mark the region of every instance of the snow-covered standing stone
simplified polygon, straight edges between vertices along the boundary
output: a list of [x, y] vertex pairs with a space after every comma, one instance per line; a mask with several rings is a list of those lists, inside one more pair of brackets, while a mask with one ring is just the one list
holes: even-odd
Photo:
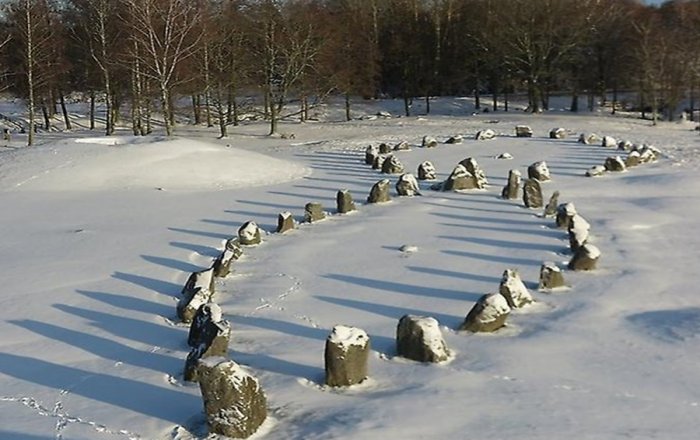
[[223, 312], [218, 304], [213, 302], [209, 302], [201, 305], [198, 309], [190, 325], [187, 342], [189, 346], [193, 348], [199, 345], [201, 339], [205, 329], [207, 322], [220, 322], [223, 318]]
[[577, 213], [574, 203], [567, 203], [561, 204], [557, 207], [556, 224], [558, 228], [564, 228], [568, 230], [569, 225], [571, 220]]
[[[198, 364], [199, 360], [209, 357], [227, 356], [230, 339], [231, 330], [229, 322], [221, 318], [220, 314], [217, 316], [210, 316], [211, 319], [200, 319], [198, 332], [195, 344], [190, 351], [186, 359], [183, 376], [186, 381], [195, 382], [198, 380]], [[198, 321], [194, 320], [192, 326]], [[201, 309], [207, 305], [202, 305]]]
[[587, 271], [594, 270], [596, 267], [601, 254], [599, 249], [595, 246], [590, 244], [585, 244], [578, 249], [568, 264], [568, 269], [576, 271]]
[[488, 183], [486, 175], [484, 171], [479, 165], [475, 158], [469, 157], [458, 163], [464, 166], [469, 173], [474, 177], [477, 189], [481, 189], [485, 188]]
[[496, 155], [496, 159], [503, 160], [512, 160], [513, 158], [513, 157], [510, 153], [506, 152], [505, 152], [503, 153], [502, 153], [497, 156]]
[[349, 386], [358, 384], [368, 377], [368, 360], [370, 348], [370, 339], [366, 332], [358, 328], [339, 325], [334, 327], [331, 333], [326, 340], [325, 351], [325, 384], [334, 387]]
[[240, 245], [249, 246], [260, 244], [262, 240], [261, 235], [261, 231], [257, 224], [253, 221], [248, 221], [241, 226], [238, 231], [238, 237]]
[[550, 181], [551, 177], [546, 161], [539, 161], [532, 164], [528, 167], [528, 179], [536, 179], [541, 182]]
[[286, 211], [278, 214], [278, 225], [276, 231], [278, 233], [284, 233], [290, 230], [295, 229], [296, 223], [290, 211]]
[[517, 270], [511, 269], [506, 269], [503, 274], [499, 287], [499, 292], [506, 300], [509, 307], [513, 309], [522, 307], [533, 302], [533, 298], [522, 281]]
[[427, 148], [433, 148], [438, 146], [438, 142], [437, 141], [434, 137], [430, 136], [424, 136], [422, 140], [422, 147]]
[[533, 131], [531, 127], [526, 125], [519, 125], [515, 127], [516, 138], [517, 137], [532, 137], [533, 133]]
[[184, 323], [191, 323], [198, 309], [204, 304], [210, 301], [213, 295], [213, 294], [210, 290], [199, 287], [192, 291], [190, 291], [181, 297], [176, 306], [177, 317]]
[[506, 320], [511, 310], [505, 297], [499, 293], [491, 293], [482, 295], [467, 315], [464, 321], [460, 327], [460, 330], [465, 330], [473, 332], [492, 332], [498, 330], [506, 324]]
[[526, 207], [531, 208], [543, 208], [543, 197], [541, 188], [539, 180], [535, 179], [528, 179], [524, 182], [523, 189], [523, 202]]
[[382, 164], [382, 173], [387, 174], [399, 174], [404, 172], [404, 166], [396, 156], [390, 154]]
[[367, 199], [367, 203], [380, 203], [389, 202], [391, 198], [389, 194], [390, 182], [388, 179], [382, 179], [374, 184]]
[[460, 135], [456, 135], [452, 136], [445, 141], [446, 144], [459, 144], [463, 142], [463, 137]]
[[521, 175], [520, 171], [512, 168], [509, 172], [507, 184], [504, 187], [501, 194], [502, 198], [508, 200], [513, 200], [518, 198], [519, 196], [521, 181]]
[[606, 171], [605, 167], [601, 165], [596, 165], [587, 170], [585, 174], [588, 177], [597, 177], [603, 175]]
[[544, 212], [544, 217], [553, 217], [557, 214], [558, 200], [560, 195], [559, 191], [554, 191], [545, 207]]
[[478, 188], [476, 178], [471, 174], [467, 170], [463, 165], [458, 164], [453, 170], [446, 180], [440, 184], [434, 186], [436, 188], [445, 191], [457, 191], [461, 190], [474, 189]]
[[566, 129], [564, 128], [558, 127], [558, 128], [551, 129], [549, 133], [549, 137], [552, 139], [564, 139], [566, 138], [568, 134]]
[[310, 202], [305, 205], [304, 212], [304, 220], [308, 223], [313, 223], [325, 219], [326, 216], [321, 203], [315, 202]]
[[408, 173], [400, 176], [396, 184], [396, 191], [399, 196], [410, 196], [421, 195], [419, 185], [417, 180], [412, 174]]
[[568, 229], [570, 248], [572, 252], [575, 252], [586, 243], [589, 237], [590, 229], [590, 224], [580, 215], [576, 214], [571, 219], [569, 223]]
[[379, 150], [376, 146], [372, 145], [370, 145], [366, 148], [365, 153], [365, 163], [368, 165], [373, 165], [377, 156], [379, 156]]
[[425, 161], [419, 165], [417, 172], [419, 180], [436, 180], [436, 170], [433, 164], [429, 161]]
[[615, 148], [617, 145], [617, 140], [614, 138], [610, 136], [604, 136], [601, 144], [603, 147], [610, 148]]
[[489, 129], [485, 129], [485, 130], [478, 131], [475, 137], [476, 140], [488, 140], [496, 138], [496, 134], [493, 130]]
[[579, 138], [578, 142], [583, 144], [590, 145], [599, 142], [600, 138], [597, 134], [593, 133], [588, 134], [582, 133]]
[[429, 362], [433, 363], [442, 362], [448, 359], [450, 355], [439, 328], [438, 321], [432, 317], [428, 317], [412, 315], [404, 315], [399, 321], [397, 328], [397, 334], [396, 338], [397, 346], [397, 351], [400, 356], [420, 362]]
[[628, 169], [629, 168], [637, 166], [641, 164], [641, 156], [639, 152], [637, 151], [631, 151], [628, 155], [625, 161], [625, 165]]
[[338, 191], [336, 198], [337, 212], [340, 214], [344, 214], [356, 210], [356, 206], [350, 193], [348, 189], [344, 189]]
[[550, 262], [546, 262], [541, 265], [539, 280], [538, 290], [543, 291], [548, 291], [563, 287], [565, 287], [565, 281], [561, 269], [554, 263]]
[[633, 148], [633, 143], [627, 140], [623, 140], [618, 143], [618, 150], [625, 151], [631, 151]]
[[385, 155], [390, 153], [392, 149], [389, 145], [385, 143], [381, 143], [379, 146], [379, 151], [380, 155]]
[[217, 434], [232, 438], [247, 438], [254, 434], [267, 417], [266, 397], [256, 378], [249, 374], [240, 366], [234, 362], [221, 357], [210, 357], [198, 361], [198, 380], [203, 400], [207, 423], [210, 433]]
[[186, 296], [192, 293], [198, 289], [203, 289], [214, 293], [214, 270], [212, 266], [211, 268], [191, 273], [182, 289], [181, 294], [182, 296]]
[[393, 151], [405, 151], [410, 150], [410, 145], [405, 141], [400, 141], [400, 142], [396, 144], [393, 148]]
[[604, 165], [606, 171], [613, 172], [621, 172], [626, 170], [626, 166], [624, 162], [619, 155], [614, 157], [610, 157], [606, 158]]
[[228, 276], [231, 270], [231, 266], [232, 262], [239, 259], [243, 252], [242, 248], [238, 243], [238, 238], [234, 238], [227, 241], [223, 252], [218, 256], [213, 265], [213, 276], [221, 278]]

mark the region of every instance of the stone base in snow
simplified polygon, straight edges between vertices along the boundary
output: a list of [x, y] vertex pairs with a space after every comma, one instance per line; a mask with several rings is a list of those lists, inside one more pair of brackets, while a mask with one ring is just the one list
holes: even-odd
[[499, 293], [491, 293], [482, 296], [473, 307], [467, 315], [459, 330], [464, 330], [474, 332], [493, 332], [505, 326], [507, 318], [511, 310], [504, 296]]
[[397, 344], [397, 351], [399, 355], [416, 361], [436, 363], [445, 361], [449, 359], [450, 353], [446, 346], [439, 328], [438, 321], [431, 317], [427, 317], [411, 315], [404, 315], [398, 323], [396, 340]]
[[366, 332], [357, 328], [339, 325], [334, 328], [326, 340], [325, 351], [325, 384], [334, 387], [350, 386], [361, 383], [368, 377], [368, 360], [370, 348], [370, 339]]

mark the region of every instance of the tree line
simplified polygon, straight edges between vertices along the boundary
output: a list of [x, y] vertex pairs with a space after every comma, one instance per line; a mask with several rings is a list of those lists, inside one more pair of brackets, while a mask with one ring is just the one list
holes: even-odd
[[411, 102], [421, 96], [430, 112], [430, 97], [448, 95], [474, 95], [476, 106], [508, 111], [509, 98], [518, 93], [527, 96], [529, 112], [548, 110], [551, 94], [564, 92], [572, 97], [571, 111], [602, 102], [617, 111], [621, 92], [634, 92], [636, 108], [656, 118], [660, 113], [671, 120], [681, 101], [690, 96], [691, 116], [700, 72], [700, 0], [673, 0], [659, 7], [647, 6], [639, 0], [5, 0], [0, 13], [1, 86], [27, 102], [30, 145], [37, 121], [48, 129], [51, 117], [62, 111], [66, 127], [71, 129], [65, 99], [76, 92], [90, 100], [91, 128], [95, 128], [95, 105], [104, 105], [104, 131], [110, 136], [128, 109], [135, 135], [146, 135], [152, 131], [152, 113], [161, 113], [166, 134], [172, 135], [175, 124], [175, 102], [185, 97], [190, 100], [193, 123], [218, 126], [221, 137], [240, 121], [249, 96], [260, 97], [260, 116], [270, 121], [270, 134], [276, 133], [279, 119], [292, 115], [308, 119], [310, 108], [330, 95], [345, 96], [346, 118], [350, 120], [352, 99], [386, 96], [403, 99], [406, 116], [411, 114]]

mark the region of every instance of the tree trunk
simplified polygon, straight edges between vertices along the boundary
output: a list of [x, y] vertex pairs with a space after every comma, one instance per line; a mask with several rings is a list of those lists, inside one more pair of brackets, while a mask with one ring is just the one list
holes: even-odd
[[64, 119], [65, 123], [65, 127], [68, 131], [72, 130], [72, 126], [66, 106], [65, 102], [65, 98], [61, 92], [59, 92], [59, 97], [61, 109]]
[[430, 114], [431, 109], [430, 106], [430, 98], [429, 94], [426, 94], [425, 100], [426, 108], [426, 114]]
[[228, 123], [227, 113], [228, 109], [224, 109], [222, 95], [221, 90], [222, 86], [219, 86], [216, 91], [216, 99], [215, 104], [218, 115], [219, 127], [220, 133], [220, 137], [223, 138], [227, 137], [227, 121]]
[[90, 120], [89, 124], [90, 130], [94, 130], [95, 128], [95, 100], [96, 100], [94, 91], [92, 89], [90, 92], [90, 114], [89, 118]]
[[695, 102], [695, 96], [694, 81], [691, 80], [689, 95], [689, 104], [690, 108], [689, 121], [694, 122], [695, 120], [694, 116]]
[[278, 121], [277, 106], [273, 102], [273, 101], [270, 97], [266, 95], [267, 99], [267, 103], [266, 104], [269, 108], [270, 130], [269, 135], [271, 136], [277, 134], [278, 125]]
[[405, 89], [403, 92], [404, 109], [405, 111], [405, 116], [410, 116], [410, 103], [407, 91]]
[[191, 97], [193, 111], [194, 119], [194, 124], [198, 126], [201, 122], [201, 114], [199, 104], [199, 99], [198, 95], [193, 94]]
[[346, 121], [351, 121], [350, 102], [350, 97], [349, 93], [345, 93], [345, 111]]
[[34, 142], [35, 124], [34, 118], [35, 116], [34, 110], [35, 106], [33, 69], [34, 59], [33, 34], [32, 19], [30, 5], [30, 0], [25, 0], [26, 36], [26, 55], [27, 73], [26, 73], [28, 89], [28, 109], [29, 129], [27, 141], [27, 146], [32, 146]]
[[170, 113], [170, 99], [168, 91], [165, 85], [161, 85], [161, 91], [160, 89], [162, 107], [163, 117], [165, 130], [168, 137], [172, 136], [172, 129]]
[[615, 81], [613, 85], [612, 94], [612, 109], [611, 114], [614, 115], [616, 114], [616, 110], [618, 103], [618, 95], [617, 82]]
[[48, 131], [50, 128], [50, 118], [47, 106], [44, 99], [42, 99], [41, 106], [41, 108], [44, 120], [44, 129]]
[[578, 86], [575, 86], [572, 92], [572, 97], [570, 109], [571, 112], [578, 112], [579, 110], [579, 93]]
[[506, 85], [506, 87], [504, 90], [504, 111], [507, 112], [509, 111], [509, 95], [508, 88]]
[[[213, 125], [211, 116], [210, 103], [210, 85], [209, 62], [209, 54], [208, 47], [205, 43], [204, 48], [204, 57], [205, 79], [204, 102], [205, 100], [205, 110], [207, 127], [212, 127]], [[219, 98], [218, 103], [222, 102]]]

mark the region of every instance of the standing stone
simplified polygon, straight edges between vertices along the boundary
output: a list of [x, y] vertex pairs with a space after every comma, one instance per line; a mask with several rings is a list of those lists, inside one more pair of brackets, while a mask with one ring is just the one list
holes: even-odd
[[625, 162], [621, 158], [619, 155], [614, 157], [610, 157], [606, 158], [604, 165], [606, 171], [613, 172], [622, 172], [626, 170]]
[[396, 156], [390, 154], [382, 165], [382, 173], [387, 174], [400, 174], [404, 172], [404, 166]]
[[476, 140], [488, 140], [492, 139], [496, 137], [496, 133], [492, 130], [490, 129], [486, 129], [484, 130], [478, 131], [475, 137]]
[[577, 213], [574, 203], [564, 203], [566, 204], [561, 204], [557, 207], [556, 224], [558, 228], [564, 228], [568, 230], [569, 225], [572, 219]]
[[379, 146], [379, 152], [381, 155], [385, 155], [390, 153], [392, 149], [391, 148], [388, 144], [384, 143], [381, 143]]
[[321, 203], [315, 202], [310, 202], [305, 205], [304, 212], [304, 216], [305, 222], [310, 223], [316, 222], [325, 219], [326, 216]]
[[418, 182], [412, 174], [408, 173], [400, 176], [396, 184], [396, 190], [399, 196], [410, 196], [421, 195], [419, 186]]
[[360, 383], [368, 377], [368, 359], [370, 348], [370, 339], [366, 332], [358, 328], [339, 325], [334, 327], [326, 341], [325, 350], [325, 384], [332, 387], [350, 386]]
[[278, 225], [276, 231], [278, 233], [283, 233], [295, 229], [296, 226], [295, 221], [291, 213], [291, 212], [286, 211], [278, 214]]
[[204, 304], [211, 301], [213, 294], [210, 290], [198, 287], [194, 291], [190, 291], [179, 300], [176, 307], [177, 317], [184, 323], [191, 323], [198, 309]]
[[436, 363], [445, 361], [450, 357], [450, 352], [447, 348], [439, 328], [438, 321], [432, 317], [428, 317], [411, 315], [404, 315], [399, 321], [397, 328], [397, 334], [396, 338], [397, 346], [397, 351], [400, 356], [420, 362], [427, 362]]
[[601, 144], [603, 147], [610, 148], [614, 148], [618, 145], [616, 139], [610, 136], [604, 136]]
[[576, 271], [585, 271], [594, 270], [600, 257], [600, 252], [598, 248], [590, 244], [585, 244], [578, 249], [568, 264], [568, 269]]
[[241, 245], [247, 246], [256, 245], [261, 243], [261, 231], [257, 224], [252, 221], [248, 221], [241, 226], [238, 231], [238, 238]]
[[386, 160], [387, 156], [382, 154], [378, 154], [374, 159], [372, 166], [373, 169], [381, 170], [384, 162]]
[[356, 210], [355, 204], [349, 190], [346, 189], [338, 191], [336, 198], [337, 212], [340, 214], [345, 214]]
[[220, 322], [223, 318], [223, 312], [218, 304], [211, 301], [200, 306], [194, 316], [189, 329], [187, 343], [192, 348], [197, 347], [201, 341], [208, 322]]
[[565, 283], [561, 269], [554, 263], [550, 262], [546, 262], [541, 265], [539, 280], [538, 290], [543, 291], [550, 291], [558, 288], [565, 287]]
[[389, 189], [390, 181], [387, 179], [382, 179], [373, 185], [367, 200], [368, 203], [382, 203], [390, 201]]
[[588, 177], [596, 177], [600, 176], [604, 174], [606, 170], [604, 166], [600, 165], [596, 165], [587, 170], [585, 174]]
[[524, 182], [523, 189], [523, 202], [526, 207], [531, 208], [536, 208], [538, 209], [543, 207], [543, 197], [541, 187], [538, 179], [528, 179]]
[[438, 142], [437, 141], [434, 137], [430, 136], [424, 136], [422, 140], [422, 147], [429, 148], [434, 148], [438, 146]]
[[627, 140], [623, 140], [618, 143], [618, 150], [625, 151], [631, 151], [633, 147], [633, 143]]
[[470, 157], [469, 158], [462, 160], [459, 164], [463, 165], [466, 169], [474, 178], [475, 183], [477, 188], [481, 189], [485, 188], [488, 183], [485, 173], [474, 158]]
[[544, 210], [544, 217], [554, 217], [557, 213], [558, 203], [558, 199], [560, 194], [559, 191], [555, 191], [551, 196]]
[[452, 136], [445, 141], [446, 144], [461, 144], [463, 141], [463, 137], [460, 135], [454, 135], [456, 136]]
[[552, 129], [549, 133], [549, 137], [552, 139], [565, 139], [567, 136], [567, 130], [564, 128], [559, 127], [561, 128], [556, 128]]
[[[209, 319], [204, 319], [201, 324], [196, 344], [190, 351], [185, 361], [184, 374], [184, 380], [194, 382], [198, 381], [198, 363], [200, 359], [220, 356], [225, 357], [228, 353], [228, 347], [230, 339], [231, 330], [229, 322], [218, 317], [213, 316], [219, 320]], [[196, 321], [192, 321], [194, 326]], [[203, 305], [200, 309], [207, 306]]]
[[526, 125], [519, 125], [515, 127], [516, 137], [532, 137], [533, 133], [533, 132], [532, 128]]
[[477, 188], [477, 182], [473, 175], [470, 174], [463, 165], [457, 165], [447, 179], [440, 184], [434, 185], [434, 188], [444, 191], [457, 191]]
[[508, 269], [504, 271], [499, 287], [499, 292], [506, 300], [509, 307], [513, 309], [522, 307], [533, 302], [534, 301], [528, 290], [522, 281], [517, 270], [513, 269]]
[[513, 200], [518, 198], [520, 189], [521, 181], [521, 172], [512, 168], [509, 172], [507, 184], [504, 187], [501, 194], [502, 198], [508, 200]]
[[373, 165], [375, 160], [378, 155], [379, 157], [379, 150], [376, 146], [372, 145], [370, 145], [366, 148], [365, 153], [365, 163], [368, 165]]
[[499, 293], [489, 293], [481, 297], [476, 303], [467, 315], [459, 330], [465, 330], [473, 332], [492, 332], [497, 330], [506, 325], [506, 320], [511, 310], [505, 297]]
[[239, 246], [237, 237], [227, 241], [224, 250], [215, 261], [213, 265], [213, 276], [221, 278], [228, 276], [231, 270], [231, 266], [232, 262], [239, 259], [243, 252], [241, 246]]
[[594, 133], [589, 133], [591, 134], [581, 134], [578, 140], [578, 142], [583, 144], [588, 145], [594, 144], [598, 142], [600, 138], [598, 135]]
[[637, 151], [631, 151], [628, 155], [625, 161], [625, 165], [627, 168], [634, 167], [640, 165], [641, 161], [641, 156], [639, 152]]
[[208, 428], [211, 434], [217, 434], [232, 438], [247, 438], [254, 434], [267, 417], [266, 398], [264, 393], [257, 380], [236, 363], [221, 357], [209, 357], [199, 361], [198, 368], [198, 380], [204, 404]]
[[433, 164], [429, 161], [425, 161], [419, 165], [417, 173], [419, 180], [436, 180], [436, 170]]
[[191, 273], [181, 291], [181, 295], [187, 296], [193, 293], [198, 289], [202, 289], [207, 290], [213, 293], [214, 291], [214, 270], [213, 267], [204, 270]]
[[589, 237], [590, 225], [582, 216], [576, 214], [571, 219], [569, 223], [568, 229], [570, 248], [572, 252], [575, 252], [586, 243]]
[[532, 164], [528, 167], [528, 179], [536, 179], [541, 182], [550, 181], [551, 177], [550, 172], [547, 165], [545, 161], [539, 161]]
[[645, 145], [638, 150], [640, 154], [641, 163], [648, 163], [657, 161], [661, 155], [661, 151], [655, 147], [649, 145]]
[[514, 158], [511, 154], [507, 152], [504, 152], [495, 157], [497, 158], [495, 159], [504, 160], [511, 160]]
[[400, 141], [400, 142], [396, 144], [393, 148], [393, 151], [405, 151], [410, 150], [410, 145], [405, 141]]

